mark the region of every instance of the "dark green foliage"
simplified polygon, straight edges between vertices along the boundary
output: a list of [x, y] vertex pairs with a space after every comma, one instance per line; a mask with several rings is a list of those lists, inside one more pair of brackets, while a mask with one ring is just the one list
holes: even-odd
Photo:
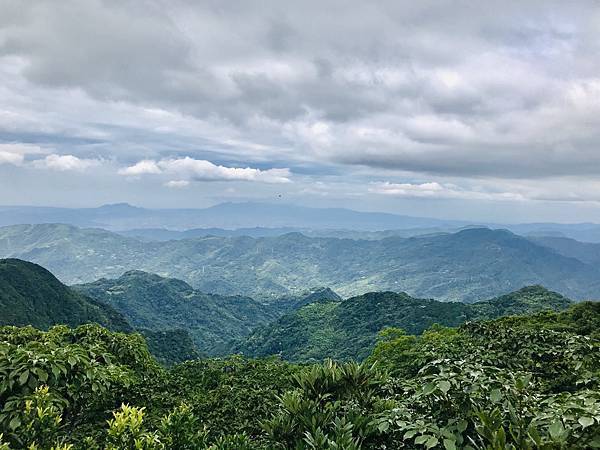
[[282, 394], [289, 388], [292, 375], [298, 371], [297, 367], [275, 359], [250, 360], [239, 357], [231, 357], [224, 359], [216, 359], [192, 361], [177, 366], [171, 371], [169, 389], [174, 395], [182, 396], [189, 401], [195, 414], [203, 419], [203, 423], [209, 428], [214, 436], [222, 437], [229, 434], [242, 433], [259, 439], [263, 434], [261, 422], [268, 418], [278, 403], [278, 396]]
[[246, 336], [255, 326], [266, 323], [274, 318], [270, 309], [250, 298], [237, 296], [231, 297], [201, 293], [195, 290], [185, 282], [139, 271], [126, 273], [118, 279], [102, 279], [90, 284], [75, 286], [77, 290], [97, 300], [112, 306], [124, 315], [133, 326], [154, 331], [160, 331], [172, 329], [185, 329], [190, 333], [197, 348], [203, 353], [214, 354], [222, 352], [225, 343], [230, 340]]
[[102, 279], [92, 283], [72, 287], [100, 302], [110, 305], [120, 312], [147, 337], [150, 349], [160, 360], [168, 363], [194, 359], [185, 354], [194, 352], [186, 342], [188, 338], [183, 335], [180, 344], [170, 348], [168, 340], [177, 340], [176, 331], [167, 331], [174, 329], [183, 329], [188, 331], [200, 353], [210, 355], [222, 355], [228, 353], [228, 343], [233, 340], [244, 338], [257, 326], [267, 324], [283, 314], [314, 302], [342, 301], [340, 297], [329, 288], [315, 288], [298, 295], [290, 295], [260, 303], [248, 297], [206, 294], [195, 290], [185, 282], [139, 271], [131, 271], [116, 279]]
[[566, 308], [571, 302], [563, 296], [538, 286], [531, 286], [507, 295], [483, 302], [469, 304], [412, 298], [406, 294], [389, 292], [367, 294], [336, 303], [319, 303], [306, 306], [293, 313], [286, 315], [268, 326], [259, 328], [245, 341], [234, 346], [234, 350], [252, 356], [279, 354], [285, 359], [297, 361], [320, 360], [329, 357], [337, 359], [364, 359], [370, 352], [377, 339], [377, 333], [387, 327], [401, 328], [412, 334], [419, 334], [436, 323], [453, 327], [471, 320], [488, 319], [510, 314], [521, 314]]
[[37, 328], [46, 329], [54, 325], [63, 324], [70, 326], [76, 326], [85, 323], [95, 322], [117, 331], [133, 331], [122, 315], [109, 306], [99, 303], [72, 290], [64, 285], [45, 269], [35, 264], [15, 259], [2, 259], [0, 263], [0, 325], [13, 325], [18, 326], [31, 325]]
[[143, 329], [136, 330], [143, 335], [150, 351], [160, 364], [167, 366], [198, 358], [202, 355], [197, 350], [192, 338], [187, 330], [173, 330], [155, 331]]
[[339, 448], [351, 450], [373, 445], [379, 440], [376, 422], [377, 415], [387, 410], [387, 405], [384, 396], [384, 384], [388, 378], [374, 367], [355, 363], [339, 364], [329, 360], [322, 364], [313, 366], [294, 376], [292, 390], [281, 396], [279, 410], [274, 413], [272, 418], [264, 423], [264, 427], [273, 443], [288, 448], [302, 449]]

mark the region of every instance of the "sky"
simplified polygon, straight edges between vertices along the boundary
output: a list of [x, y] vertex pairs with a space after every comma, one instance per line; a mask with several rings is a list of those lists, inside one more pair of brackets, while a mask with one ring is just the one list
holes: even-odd
[[0, 205], [96, 206], [104, 203], [127, 202], [144, 207], [204, 207], [225, 201], [275, 201], [314, 206], [339, 206], [420, 216], [505, 222], [542, 221], [569, 222], [600, 221], [600, 1], [533, 1], [321, 1], [61, 0], [0, 0]]

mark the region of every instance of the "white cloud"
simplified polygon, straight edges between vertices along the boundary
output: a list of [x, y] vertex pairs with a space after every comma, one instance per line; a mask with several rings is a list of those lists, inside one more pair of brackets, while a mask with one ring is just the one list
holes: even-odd
[[184, 188], [188, 186], [189, 186], [190, 182], [186, 180], [173, 180], [166, 182], [164, 185], [169, 188], [178, 189]]
[[418, 184], [403, 183], [378, 182], [371, 185], [369, 192], [377, 194], [409, 198], [461, 199], [464, 200], [523, 200], [524, 198], [521, 194], [509, 192], [490, 192], [465, 189], [452, 184], [441, 184], [437, 182], [430, 182]]
[[51, 154], [42, 159], [33, 161], [34, 167], [60, 171], [84, 171], [89, 168], [100, 165], [100, 161], [96, 159], [82, 159], [72, 155], [65, 155]]
[[286, 168], [270, 169], [263, 170], [249, 167], [244, 168], [228, 167], [220, 165], [216, 165], [209, 161], [187, 157], [175, 159], [164, 159], [159, 161], [149, 160], [142, 160], [134, 165], [120, 170], [119, 175], [139, 176], [145, 174], [159, 174], [163, 173], [187, 181], [253, 181], [267, 183], [289, 183], [291, 174], [290, 170]]
[[0, 164], [5, 164], [20, 165], [23, 163], [24, 157], [23, 155], [6, 151], [0, 150]]
[[138, 176], [146, 174], [160, 174], [162, 171], [158, 166], [156, 162], [152, 160], [142, 160], [132, 166], [119, 170], [120, 175], [134, 176]]
[[25, 160], [25, 156], [31, 154], [42, 154], [47, 152], [47, 151], [36, 145], [16, 143], [12, 144], [0, 144], [0, 164], [22, 165]]

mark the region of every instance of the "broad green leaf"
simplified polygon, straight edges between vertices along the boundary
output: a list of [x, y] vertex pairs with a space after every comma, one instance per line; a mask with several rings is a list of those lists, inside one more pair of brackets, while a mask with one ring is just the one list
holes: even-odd
[[490, 394], [490, 400], [495, 403], [496, 403], [500, 401], [502, 397], [501, 391], [498, 389], [493, 389]]
[[21, 373], [18, 380], [20, 385], [24, 385], [27, 381], [29, 377], [29, 370], [25, 370], [25, 371]]
[[454, 440], [448, 439], [444, 439], [443, 444], [444, 442], [444, 448], [447, 450], [456, 450], [456, 445]]
[[428, 448], [432, 448], [436, 446], [439, 442], [438, 438], [434, 436], [431, 436], [427, 441], [425, 445], [427, 449]]
[[579, 424], [581, 424], [584, 429], [594, 424], [594, 419], [591, 417], [583, 416], [578, 419]]
[[438, 385], [439, 389], [445, 394], [450, 390], [451, 386], [450, 382], [446, 380], [443, 380], [438, 383]]

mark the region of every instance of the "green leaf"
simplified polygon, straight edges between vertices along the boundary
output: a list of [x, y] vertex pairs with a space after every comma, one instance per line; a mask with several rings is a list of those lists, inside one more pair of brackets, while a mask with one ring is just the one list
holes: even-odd
[[422, 436], [418, 436], [415, 440], [414, 443], [417, 445], [423, 444], [428, 441], [431, 436], [429, 435], [420, 435]]
[[495, 403], [499, 402], [501, 400], [502, 396], [501, 392], [499, 389], [495, 389], [491, 391], [490, 396], [490, 400]]
[[426, 448], [432, 448], [436, 446], [439, 442], [438, 438], [434, 436], [431, 436], [427, 441], [425, 445], [426, 445]]
[[560, 421], [555, 421], [557, 422], [552, 423], [548, 429], [548, 430], [550, 434], [553, 439], [557, 439], [561, 437], [564, 431], [564, 427]]
[[436, 386], [432, 383], [429, 383], [425, 385], [423, 389], [423, 393], [424, 395], [428, 395], [435, 391]]
[[389, 422], [386, 421], [379, 423], [378, 428], [379, 432], [383, 433], [387, 431], [389, 428]]
[[45, 382], [48, 380], [48, 375], [46, 371], [40, 368], [36, 368], [35, 371], [40, 381]]
[[18, 381], [20, 385], [24, 385], [27, 381], [29, 377], [29, 370], [24, 370], [26, 371], [22, 372], [18, 379]]
[[594, 424], [594, 419], [590, 417], [584, 416], [578, 419], [579, 424], [581, 424], [584, 429]]
[[417, 430], [409, 430], [404, 434], [403, 439], [405, 440], [413, 438], [417, 433]]
[[14, 430], [21, 425], [21, 420], [18, 418], [20, 417], [14, 417], [9, 423], [9, 428], [13, 430]]
[[450, 382], [446, 380], [443, 380], [438, 383], [438, 388], [445, 394], [450, 390], [451, 386]]
[[448, 439], [444, 439], [443, 443], [446, 450], [456, 450], [456, 445], [454, 440]]

